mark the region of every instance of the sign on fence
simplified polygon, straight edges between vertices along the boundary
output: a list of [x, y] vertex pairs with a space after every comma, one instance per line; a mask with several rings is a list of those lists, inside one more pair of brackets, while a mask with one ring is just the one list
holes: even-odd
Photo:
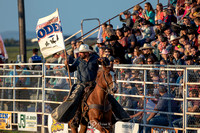
[[123, 122], [117, 122], [115, 125], [115, 133], [138, 133], [139, 131], [139, 124], [137, 123]]
[[48, 115], [48, 127], [49, 133], [68, 133], [68, 124], [61, 123], [57, 122], [56, 121], [52, 119], [51, 115]]
[[12, 130], [11, 121], [12, 121], [11, 118], [11, 113], [9, 112], [4, 112], [0, 111], [0, 129], [7, 130]]
[[177, 129], [167, 128], [156, 127], [152, 127], [151, 129], [151, 133], [178, 133], [178, 130]]
[[35, 113], [31, 113], [22, 112], [18, 113], [18, 130], [23, 131], [37, 131], [37, 114]]

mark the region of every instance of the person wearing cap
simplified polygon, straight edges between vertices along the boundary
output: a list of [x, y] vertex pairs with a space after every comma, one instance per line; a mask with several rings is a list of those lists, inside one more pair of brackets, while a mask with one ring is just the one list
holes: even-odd
[[[131, 15], [130, 11], [126, 10], [128, 11], [122, 12], [119, 14], [119, 19], [121, 22], [125, 22], [127, 27], [131, 28], [132, 30], [133, 24], [134, 24], [132, 18], [131, 20]], [[125, 17], [125, 19], [122, 18], [122, 15], [126, 16]]]
[[[159, 93], [161, 97], [162, 98], [159, 98], [158, 102], [153, 110], [157, 112], [152, 112], [151, 112], [148, 118], [147, 119], [147, 124], [154, 125], [168, 126], [169, 124], [169, 119], [167, 114], [159, 113], [158, 112], [159, 111], [165, 112], [169, 112], [169, 107], [172, 113], [173, 112], [177, 112], [178, 110], [178, 105], [176, 101], [172, 100], [164, 99], [167, 98], [174, 98], [173, 94], [167, 93], [167, 87], [165, 86], [160, 85], [158, 89]], [[146, 127], [146, 129], [145, 133], [151, 133], [151, 127]], [[176, 118], [176, 116], [172, 115], [171, 116], [171, 121], [175, 120]]]
[[125, 50], [122, 46], [117, 40], [118, 40], [118, 37], [116, 35], [113, 35], [111, 36], [110, 37], [108, 46], [107, 44], [108, 48], [112, 50], [112, 56], [115, 58], [119, 57], [124, 64], [125, 62], [123, 61], [125, 61], [124, 57], [125, 55], [125, 51], [123, 50]]
[[[32, 57], [29, 58], [28, 63], [42, 63], [42, 59], [39, 55], [38, 57], [38, 50], [39, 49], [35, 48], [32, 50], [33, 54]], [[36, 66], [37, 65], [30, 65], [29, 68], [30, 70], [34, 70]]]
[[141, 19], [139, 15], [139, 12], [138, 11], [134, 11], [132, 14], [132, 17], [134, 21], [133, 29], [135, 30], [139, 28], [138, 27], [140, 26], [139, 20]]
[[156, 56], [152, 51], [152, 49], [154, 49], [153, 45], [152, 47], [151, 44], [147, 43], [146, 43], [142, 46], [144, 47], [142, 47], [138, 50], [142, 50], [143, 55], [145, 63], [147, 63], [147, 60], [149, 56], [152, 56], [153, 57], [155, 62], [158, 61], [157, 57]]
[[94, 50], [98, 55], [99, 53], [99, 47], [101, 47], [106, 44], [103, 43], [103, 39], [98, 38], [96, 44], [94, 48]]

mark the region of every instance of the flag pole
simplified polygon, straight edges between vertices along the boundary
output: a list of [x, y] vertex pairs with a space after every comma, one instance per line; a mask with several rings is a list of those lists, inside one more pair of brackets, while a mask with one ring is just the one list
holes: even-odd
[[[69, 69], [69, 68], [68, 64], [69, 66], [67, 58], [66, 49], [64, 49], [65, 59], [67, 63], [66, 65], [68, 73], [69, 78], [70, 90], [71, 90], [72, 85], [71, 81], [71, 77]], [[70, 91], [69, 90], [69, 92], [70, 92]]]

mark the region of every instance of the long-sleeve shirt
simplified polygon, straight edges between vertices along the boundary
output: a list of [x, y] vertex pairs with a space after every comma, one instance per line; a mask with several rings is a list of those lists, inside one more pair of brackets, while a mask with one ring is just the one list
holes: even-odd
[[85, 83], [90, 81], [94, 81], [96, 79], [98, 68], [98, 62], [97, 64], [98, 56], [93, 54], [91, 55], [90, 56], [88, 62], [87, 62], [79, 57], [74, 61], [72, 65], [69, 65], [69, 68], [70, 72], [73, 72], [77, 70], [77, 78], [78, 82]]

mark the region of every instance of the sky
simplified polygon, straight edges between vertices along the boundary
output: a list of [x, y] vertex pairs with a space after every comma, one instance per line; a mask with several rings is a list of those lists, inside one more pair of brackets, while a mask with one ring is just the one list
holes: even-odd
[[[129, 8], [142, 1], [143, 0], [24, 0], [25, 6], [25, 13], [26, 31], [35, 31], [36, 26], [38, 19], [49, 15], [54, 12], [58, 8], [64, 35], [74, 34], [81, 29], [81, 22], [83, 19], [94, 18], [99, 18], [101, 23], [105, 22], [110, 18]], [[0, 5], [0, 14], [1, 18], [0, 25], [0, 33], [7, 31], [19, 31], [18, 22], [18, 13], [17, 0], [1, 0]], [[85, 21], [83, 24], [83, 32], [85, 33], [98, 25], [98, 21], [92, 20], [90, 21]], [[114, 26], [114, 28], [121, 27], [122, 23], [120, 22], [118, 17], [111, 22]], [[152, 3], [153, 7], [156, 8], [157, 0], [147, 0], [146, 2]], [[162, 5], [167, 5], [167, 0], [159, 0], [164, 4]], [[144, 3], [140, 5], [144, 8]]]

